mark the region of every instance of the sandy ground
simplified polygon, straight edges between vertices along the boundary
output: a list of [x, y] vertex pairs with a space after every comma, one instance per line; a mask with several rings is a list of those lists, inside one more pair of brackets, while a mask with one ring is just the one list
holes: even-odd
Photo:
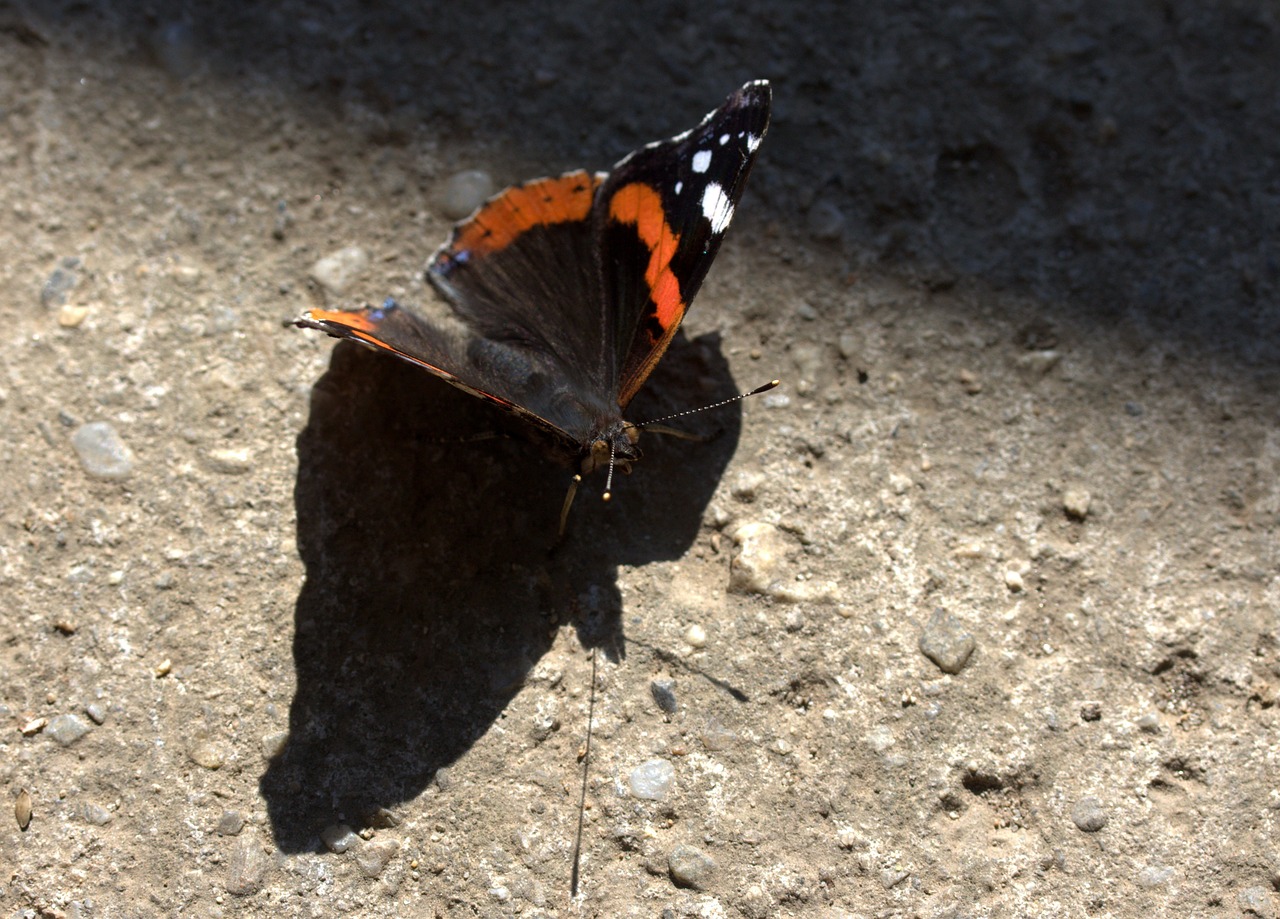
[[[4, 916], [623, 916], [1016, 917], [1275, 916], [1280, 898], [1280, 542], [1278, 16], [1267, 3], [1107, 5], [1062, 0], [1019, 14], [1004, 4], [496, 5], [489, 13], [405, 3], [160, 4], [0, 2], [0, 309], [5, 337], [0, 359], [0, 777], [15, 815], [0, 814], [0, 899]], [[733, 229], [685, 328], [630, 414], [652, 418], [782, 377], [779, 391], [688, 422], [705, 443], [654, 438], [609, 507], [583, 492], [565, 545], [549, 553], [567, 474], [508, 431], [506, 419], [418, 371], [281, 323], [312, 305], [431, 297], [421, 269], [449, 229], [442, 190], [460, 169], [482, 169], [502, 184], [580, 166], [603, 168], [634, 147], [690, 127], [732, 89], [755, 76], [774, 80], [775, 120]], [[579, 901], [568, 893], [594, 651], [598, 670]], [[316, 261], [351, 246], [368, 257], [335, 287], [314, 280]], [[659, 776], [656, 800], [636, 794], [642, 776]]]

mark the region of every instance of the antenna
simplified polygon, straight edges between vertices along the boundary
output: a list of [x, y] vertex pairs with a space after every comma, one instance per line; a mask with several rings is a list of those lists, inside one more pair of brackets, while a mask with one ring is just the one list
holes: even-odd
[[764, 393], [780, 385], [781, 380], [775, 379], [752, 390], [721, 401], [697, 408], [683, 411], [663, 417], [630, 424], [634, 428], [641, 428], [679, 418], [689, 415], [725, 406], [752, 396]]

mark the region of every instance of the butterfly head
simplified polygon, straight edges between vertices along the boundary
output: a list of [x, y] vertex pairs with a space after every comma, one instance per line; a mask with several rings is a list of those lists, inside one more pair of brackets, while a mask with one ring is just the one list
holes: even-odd
[[640, 458], [641, 453], [638, 447], [639, 431], [634, 425], [618, 420], [600, 430], [582, 456], [580, 467], [583, 476], [602, 468], [608, 470], [603, 498], [607, 501], [610, 497], [613, 473], [615, 468], [629, 474], [633, 463]]

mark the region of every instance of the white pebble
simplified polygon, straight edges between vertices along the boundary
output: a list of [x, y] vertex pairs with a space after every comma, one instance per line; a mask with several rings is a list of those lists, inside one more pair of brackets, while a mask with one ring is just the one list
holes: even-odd
[[238, 448], [219, 448], [209, 450], [205, 456], [205, 464], [211, 471], [227, 474], [242, 474], [248, 471], [252, 465], [252, 452], [244, 446]]
[[703, 648], [707, 643], [707, 634], [704, 628], [700, 625], [695, 623], [689, 626], [684, 635], [684, 641], [693, 648]]
[[632, 794], [638, 798], [650, 800], [663, 800], [669, 794], [674, 778], [674, 766], [668, 761], [661, 759], [651, 759], [634, 768], [629, 776], [629, 784]]
[[316, 261], [310, 271], [312, 279], [330, 293], [339, 295], [345, 292], [369, 264], [369, 256], [365, 250], [357, 246], [352, 246], [337, 251]]
[[1082, 520], [1087, 516], [1091, 501], [1091, 493], [1085, 489], [1077, 487], [1067, 488], [1063, 495], [1063, 507], [1068, 515], [1078, 520]]
[[785, 558], [787, 543], [780, 531], [770, 523], [752, 522], [739, 526], [732, 536], [736, 549], [730, 568], [730, 590], [746, 593], [767, 593], [773, 583], [779, 579], [779, 569]]

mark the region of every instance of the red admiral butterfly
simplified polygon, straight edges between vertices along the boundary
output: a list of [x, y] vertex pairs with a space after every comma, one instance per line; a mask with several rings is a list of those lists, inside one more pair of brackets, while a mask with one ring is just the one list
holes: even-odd
[[449, 306], [428, 316], [402, 309], [394, 300], [352, 311], [311, 310], [294, 323], [372, 345], [420, 366], [461, 389], [499, 405], [545, 431], [587, 474], [602, 466], [627, 470], [638, 457], [638, 429], [621, 414], [663, 356], [714, 259], [741, 195], [769, 121], [771, 89], [764, 80], [747, 83], [689, 132], [635, 150], [606, 173], [571, 172], [506, 188], [455, 227], [449, 241], [434, 254], [425, 274]]

